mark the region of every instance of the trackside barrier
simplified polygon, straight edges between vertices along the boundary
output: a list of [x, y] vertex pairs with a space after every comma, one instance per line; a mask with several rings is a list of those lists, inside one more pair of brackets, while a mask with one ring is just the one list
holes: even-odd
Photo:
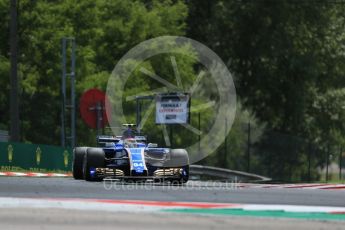
[[63, 172], [67, 172], [71, 171], [72, 153], [72, 149], [46, 145], [34, 144], [29, 144], [10, 142], [0, 142], [0, 171], [22, 171], [45, 172], [50, 171]]
[[249, 182], [264, 182], [269, 181], [272, 179], [258, 175], [234, 170], [220, 168], [208, 166], [196, 165], [191, 165], [190, 168], [190, 175], [193, 176], [200, 176], [215, 177], [224, 180], [230, 181]]

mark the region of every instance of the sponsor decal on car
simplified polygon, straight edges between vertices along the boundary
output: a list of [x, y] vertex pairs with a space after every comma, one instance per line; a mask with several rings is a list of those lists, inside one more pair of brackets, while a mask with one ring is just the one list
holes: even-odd
[[143, 148], [130, 148], [129, 151], [130, 151], [132, 166], [135, 172], [138, 173], [143, 173], [146, 168], [144, 159], [143, 154]]

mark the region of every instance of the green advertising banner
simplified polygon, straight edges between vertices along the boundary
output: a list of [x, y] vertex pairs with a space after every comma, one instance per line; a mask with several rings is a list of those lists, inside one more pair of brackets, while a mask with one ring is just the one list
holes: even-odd
[[10, 142], [0, 142], [0, 171], [22, 171], [43, 172], [47, 172], [51, 171], [58, 172], [67, 172], [71, 171], [72, 155], [72, 149], [46, 145], [33, 144], [29, 144]]

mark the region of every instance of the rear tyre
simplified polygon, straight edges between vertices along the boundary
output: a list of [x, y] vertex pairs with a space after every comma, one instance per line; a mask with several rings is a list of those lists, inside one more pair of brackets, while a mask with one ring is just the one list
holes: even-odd
[[170, 160], [166, 162], [165, 168], [166, 167], [173, 167], [182, 168], [182, 172], [180, 178], [176, 179], [172, 179], [170, 180], [173, 185], [178, 185], [186, 183], [189, 179], [189, 159], [188, 152], [184, 149], [172, 149], [170, 152]]
[[73, 151], [72, 171], [73, 177], [74, 179], [79, 180], [83, 179], [83, 164], [84, 156], [86, 153], [88, 147], [75, 147]]
[[188, 165], [189, 165], [189, 157], [187, 151], [184, 149], [171, 149], [169, 155], [170, 153], [170, 159], [168, 160], [164, 163], [164, 167], [182, 167]]
[[98, 177], [96, 173], [96, 168], [105, 168], [105, 154], [103, 150], [99, 148], [88, 148], [85, 155], [84, 156], [83, 167], [83, 171], [84, 179], [87, 181], [102, 181], [103, 177]]

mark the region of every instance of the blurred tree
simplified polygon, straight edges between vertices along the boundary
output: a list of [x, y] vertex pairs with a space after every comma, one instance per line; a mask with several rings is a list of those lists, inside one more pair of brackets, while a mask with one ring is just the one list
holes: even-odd
[[9, 130], [8, 122], [9, 120], [9, 112], [8, 114], [9, 106], [9, 80], [10, 74], [9, 76], [10, 71], [9, 54], [9, 40], [8, 42], [9, 34], [9, 12], [10, 2], [6, 0], [0, 0], [0, 16], [2, 20], [0, 24], [0, 29], [1, 33], [0, 38], [0, 84], [1, 88], [0, 95], [0, 129]]
[[[235, 0], [199, 1], [189, 0], [188, 4], [190, 13], [188, 19], [188, 35], [196, 39], [200, 38], [216, 51], [228, 64], [235, 77], [237, 92], [243, 102], [244, 106], [252, 109], [261, 122], [266, 122], [268, 131], [302, 138], [309, 142], [326, 145], [332, 138], [331, 132], [344, 135], [342, 125], [336, 125], [333, 117], [338, 117], [339, 124], [345, 120], [340, 115], [341, 106], [334, 102], [343, 100], [341, 94], [335, 93], [330, 99], [330, 93], [343, 88], [345, 83], [344, 72], [344, 53], [345, 35], [343, 27], [345, 20], [343, 14], [345, 6], [342, 2], [321, 1], [267, 0]], [[294, 154], [276, 150], [274, 159], [269, 153], [261, 153], [262, 167], [267, 167], [268, 160], [276, 169], [287, 158], [295, 159]], [[328, 97], [327, 102], [336, 108], [331, 111], [316, 109], [315, 104]], [[305, 159], [306, 151], [300, 151], [299, 159]], [[272, 176], [289, 175], [284, 169], [279, 169], [283, 172], [279, 175], [273, 173]], [[341, 144], [339, 138], [331, 144]], [[282, 134], [281, 139], [290, 139]]]
[[[90, 0], [80, 1], [37, 1], [21, 0], [19, 6], [19, 44], [20, 48], [19, 63], [19, 75], [21, 79], [21, 101], [22, 137], [23, 141], [51, 144], [59, 144], [60, 85], [61, 67], [61, 37], [75, 37], [77, 44], [77, 63], [76, 70], [77, 88], [79, 96], [83, 91], [93, 87], [104, 89], [108, 78], [118, 59], [133, 46], [141, 41], [164, 34], [175, 35], [181, 35], [184, 31], [184, 21], [188, 10], [182, 1], [158, 1], [154, 0], [147, 4], [141, 1], [123, 1], [119, 0], [113, 1]], [[3, 33], [0, 34], [0, 82], [3, 89], [8, 89], [8, 20], [1, 20], [0, 28]], [[1, 125], [6, 127], [8, 122], [8, 112], [7, 91], [3, 90], [0, 94]], [[94, 139], [94, 135], [82, 122], [78, 121], [78, 137], [79, 143], [89, 143]], [[3, 19], [8, 19], [8, 1], [0, 0], [0, 14]]]

